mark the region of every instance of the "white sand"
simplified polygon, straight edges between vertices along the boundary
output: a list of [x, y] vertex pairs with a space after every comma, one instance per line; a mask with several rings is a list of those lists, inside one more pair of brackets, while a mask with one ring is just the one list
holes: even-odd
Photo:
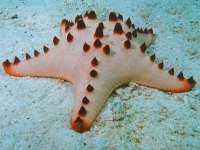
[[[11, 77], [4, 73], [3, 68], [0, 66], [0, 150], [25, 150], [29, 149], [36, 150], [77, 150], [81, 149], [114, 150], [132, 149], [151, 150], [200, 150], [200, 88], [198, 84], [192, 92], [181, 94], [169, 94], [154, 89], [133, 85], [119, 89], [112, 94], [105, 107], [89, 132], [82, 134], [77, 133], [70, 129], [69, 119], [73, 104], [73, 86], [66, 82], [50, 79], [22, 78], [17, 78]], [[101, 0], [97, 2], [93, 0], [82, 0], [77, 2], [73, 0], [67, 0], [63, 1], [59, 0], [2, 0], [0, 3], [0, 62], [8, 58], [12, 60], [14, 55], [18, 55], [21, 59], [26, 51], [30, 53], [35, 49], [41, 49], [44, 44], [51, 45], [52, 37], [59, 34], [59, 22], [64, 17], [71, 19], [79, 13], [83, 12], [88, 9], [95, 9], [100, 17], [105, 19], [107, 13], [111, 10], [119, 11], [125, 16], [130, 16], [138, 26], [149, 27], [153, 27], [154, 31], [158, 34], [155, 44], [151, 46], [149, 52], [155, 52], [160, 61], [162, 59], [168, 68], [174, 66], [176, 70], [183, 70], [187, 77], [192, 74], [199, 83], [200, 79], [200, 8], [200, 4], [199, 0], [167, 0], [163, 1], [151, 0], [127, 0], [123, 3], [118, 0], [111, 0], [107, 2]]]

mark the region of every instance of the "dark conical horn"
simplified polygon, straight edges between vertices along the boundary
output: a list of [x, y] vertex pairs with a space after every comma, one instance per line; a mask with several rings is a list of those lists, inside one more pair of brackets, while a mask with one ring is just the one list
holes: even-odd
[[20, 63], [20, 59], [16, 56], [15, 55], [14, 62], [12, 63], [16, 64]]
[[3, 64], [4, 67], [7, 67], [11, 65], [10, 61], [8, 59], [4, 61]]
[[31, 56], [27, 53], [24, 55], [26, 56], [26, 60], [32, 59], [31, 58]]
[[114, 29], [114, 33], [122, 34], [123, 32], [123, 31], [122, 27], [120, 23], [116, 23]]
[[110, 12], [109, 17], [109, 21], [117, 21], [117, 17], [115, 12]]

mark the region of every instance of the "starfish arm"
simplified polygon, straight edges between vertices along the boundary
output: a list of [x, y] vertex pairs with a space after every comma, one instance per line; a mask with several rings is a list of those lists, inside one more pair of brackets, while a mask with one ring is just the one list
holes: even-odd
[[136, 50], [140, 53], [134, 55], [134, 63], [132, 67], [133, 68], [132, 73], [133, 77], [132, 81], [139, 84], [150, 87], [159, 89], [165, 91], [175, 93], [185, 92], [189, 91], [194, 87], [196, 83], [191, 76], [189, 79], [187, 79], [184, 77], [182, 72], [181, 72], [177, 75], [176, 76], [173, 68], [168, 71], [164, 70], [164, 65], [163, 63], [157, 64], [154, 62], [155, 58], [155, 55], [150, 56], [150, 57], [142, 52], [139, 51], [143, 51], [141, 50]]
[[[175, 75], [173, 68], [168, 71], [164, 70], [164, 65], [163, 63], [157, 64], [153, 61], [155, 61], [155, 55], [150, 56], [145, 53], [145, 49], [147, 48], [145, 43], [139, 46], [136, 42], [132, 41], [132, 43], [133, 49], [122, 50], [121, 51], [119, 47], [112, 46], [115, 50], [119, 48], [118, 52], [113, 57], [111, 61], [107, 60], [108, 61], [107, 63], [104, 57], [104, 61], [108, 64], [103, 67], [107, 66], [110, 70], [108, 68], [107, 72], [112, 72], [113, 80], [118, 81], [123, 81], [123, 83], [132, 82], [133, 82], [146, 86], [159, 89], [164, 91], [176, 93], [185, 92], [189, 91], [195, 86], [196, 82], [193, 78], [194, 77], [191, 77], [187, 79], [184, 77], [182, 72], [181, 72], [177, 75]], [[118, 76], [116, 78], [114, 74]]]
[[62, 79], [67, 80], [71, 82], [75, 82], [75, 76], [74, 65], [76, 60], [74, 59], [73, 58], [73, 53], [72, 51], [68, 51], [64, 48], [66, 47], [64, 41], [64, 39], [60, 40], [56, 37], [54, 39], [54, 46], [50, 49], [45, 46], [44, 47], [44, 52], [39, 52], [35, 50], [34, 53], [34, 57], [32, 57], [28, 54], [26, 54], [26, 59], [21, 60], [17, 57], [15, 57], [13, 63], [11, 63], [7, 60], [3, 62], [3, 66], [6, 73], [13, 76], [20, 77], [28, 76], [37, 77], [45, 77]]
[[96, 119], [98, 115], [101, 111], [106, 101], [114, 89], [115, 89], [120, 85], [122, 84], [121, 81], [124, 82], [123, 80], [119, 81], [114, 81], [112, 76], [109, 77], [107, 76], [113, 74], [110, 72], [111, 73], [102, 74], [101, 72], [101, 78], [100, 76], [97, 80], [93, 80], [88, 82], [88, 80], [84, 80], [80, 81], [79, 85], [76, 86], [75, 102], [72, 114], [70, 121], [71, 122], [71, 126], [74, 130], [82, 133], [90, 129], [93, 123]]
[[[156, 70], [158, 66], [156, 65], [154, 65], [152, 66], [144, 71], [143, 70], [143, 74], [137, 79], [139, 80], [133, 81], [133, 82], [149, 87], [155, 88], [168, 92], [176, 93], [180, 93], [189, 91], [194, 87], [195, 83], [195, 82], [192, 77], [188, 79], [183, 78], [185, 77], [180, 77], [175, 75], [171, 75], [167, 72], [162, 70]], [[182, 74], [181, 72], [180, 74]]]

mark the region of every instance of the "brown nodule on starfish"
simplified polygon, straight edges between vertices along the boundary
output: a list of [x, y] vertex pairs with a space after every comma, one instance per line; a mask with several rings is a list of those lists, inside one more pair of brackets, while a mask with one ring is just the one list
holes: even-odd
[[153, 62], [154, 62], [156, 57], [154, 53], [153, 55], [150, 56], [150, 60]]
[[10, 61], [8, 59], [4, 61], [3, 64], [4, 67], [7, 67], [11, 65]]
[[38, 57], [40, 53], [36, 50], [34, 50], [34, 56], [37, 57]]
[[54, 45], [58, 45], [59, 41], [59, 39], [55, 36], [53, 39], [53, 43]]
[[110, 12], [109, 17], [109, 21], [117, 21], [117, 17], [115, 12]]
[[73, 22], [65, 19], [64, 18], [61, 22], [61, 25], [64, 25], [73, 26]]
[[20, 59], [16, 56], [15, 55], [13, 64], [18, 64], [20, 61]]
[[92, 92], [94, 89], [94, 87], [93, 86], [89, 84], [86, 88], [88, 92]]
[[131, 40], [132, 39], [132, 35], [131, 32], [127, 32], [126, 35], [125, 35], [128, 40]]
[[86, 52], [90, 49], [90, 45], [85, 42], [83, 46], [83, 51]]
[[26, 60], [32, 59], [31, 58], [31, 56], [27, 53], [25, 54]]
[[96, 19], [97, 17], [95, 11], [93, 11], [93, 10], [88, 13], [88, 18], [91, 19]]
[[147, 48], [145, 43], [143, 43], [140, 48], [141, 52], [144, 53], [145, 53], [146, 49]]
[[129, 40], [126, 40], [124, 43], [124, 47], [128, 49], [131, 48], [131, 44]]
[[92, 59], [94, 60], [91, 61], [92, 66], [97, 66], [98, 65], [98, 61], [96, 57]]
[[114, 29], [114, 33], [122, 34], [123, 32], [123, 31], [122, 27], [120, 23], [116, 23]]
[[128, 40], [131, 40], [132, 38], [132, 33], [131, 32], [127, 32], [126, 35], [125, 35]]
[[85, 105], [87, 105], [89, 102], [88, 98], [85, 96], [84, 97], [82, 100], [82, 103]]
[[69, 29], [71, 27], [67, 24], [65, 24], [64, 32], [65, 31], [66, 33]]
[[81, 106], [80, 110], [79, 111], [79, 115], [83, 116], [86, 115], [87, 112], [85, 108], [83, 107], [85, 106]]
[[120, 14], [119, 13], [117, 19], [118, 17], [118, 19], [123, 21], [123, 16]]
[[135, 29], [135, 25], [133, 24], [130, 26], [134, 29]]
[[83, 120], [79, 117], [77, 117], [75, 121], [75, 123], [77, 123], [79, 127], [81, 127], [83, 123]]
[[184, 77], [182, 72], [180, 72], [177, 77], [178, 77], [179, 80], [184, 80]]
[[154, 34], [153, 33], [153, 29], [151, 27], [148, 31], [148, 33]]
[[158, 64], [159, 69], [163, 69], [164, 65], [162, 61], [160, 64]]
[[137, 31], [135, 29], [132, 33], [133, 37], [137, 37]]
[[130, 28], [132, 24], [132, 23], [130, 18], [129, 17], [126, 21], [126, 25]]
[[73, 21], [69, 21], [69, 25], [72, 26], [74, 25]]
[[97, 38], [94, 42], [94, 44], [93, 44], [95, 48], [100, 48], [102, 45], [101, 41], [98, 39]]
[[189, 83], [194, 84], [196, 83], [194, 79], [193, 80], [193, 76], [191, 76], [191, 77], [187, 79]]
[[171, 68], [168, 72], [170, 75], [174, 75], [174, 68]]
[[105, 45], [103, 48], [103, 52], [108, 55], [109, 53], [110, 55], [110, 46], [109, 45]]
[[76, 23], [83, 18], [82, 17], [81, 15], [77, 15], [75, 18], [75, 23]]
[[96, 70], [95, 71], [94, 69], [90, 71], [90, 76], [94, 78], [97, 77], [98, 74]]
[[99, 27], [103, 30], [104, 29], [104, 25], [103, 22], [100, 22], [98, 26]]
[[81, 30], [86, 28], [86, 26], [83, 20], [84, 19], [82, 19], [78, 21], [77, 24], [77, 29]]
[[69, 21], [65, 19], [64, 18], [61, 22], [61, 25], [64, 26], [64, 31], [67, 32], [69, 30], [70, 26], [70, 21]]
[[148, 34], [146, 33], [148, 33], [148, 29], [146, 27], [144, 30], [144, 33]]
[[70, 42], [72, 42], [73, 38], [72, 34], [70, 33], [68, 33], [67, 37], [67, 41]]
[[45, 54], [46, 53], [49, 51], [49, 48], [46, 46], [43, 46], [43, 50]]
[[62, 25], [68, 24], [67, 23], [68, 21], [66, 19], [62, 19], [61, 24]]
[[96, 29], [94, 36], [97, 38], [102, 38], [103, 36], [103, 31], [102, 27], [98, 26]]

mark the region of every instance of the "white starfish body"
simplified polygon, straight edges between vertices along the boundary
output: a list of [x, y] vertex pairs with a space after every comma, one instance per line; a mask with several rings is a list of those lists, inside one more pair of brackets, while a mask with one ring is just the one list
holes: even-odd
[[26, 53], [26, 59], [20, 61], [16, 56], [13, 63], [10, 63], [7, 59], [3, 64], [5, 70], [8, 74], [19, 77], [23, 76], [46, 77], [68, 80], [74, 85], [76, 90], [74, 107], [71, 119], [72, 128], [79, 132], [83, 132], [89, 129], [101, 110], [106, 100], [113, 90], [125, 83], [132, 82], [170, 92], [185, 92], [191, 90], [195, 83], [192, 77], [188, 79], [184, 79], [182, 71], [178, 76], [174, 75], [174, 70], [167, 71], [163, 70], [163, 64], [158, 64], [154, 63], [155, 55], [149, 56], [145, 53], [145, 49], [151, 45], [153, 38], [153, 34], [152, 30], [144, 29], [146, 30], [135, 29], [129, 18], [126, 22], [123, 22], [121, 15], [111, 12], [108, 21], [101, 22], [96, 19], [96, 15], [94, 11], [90, 11], [89, 13], [86, 13], [84, 17], [77, 16], [75, 25], [68, 21], [63, 20], [61, 24], [61, 38], [54, 37], [53, 41], [54, 45], [50, 49], [44, 46], [44, 52], [40, 53], [36, 51], [34, 53], [35, 57], [32, 58]]

